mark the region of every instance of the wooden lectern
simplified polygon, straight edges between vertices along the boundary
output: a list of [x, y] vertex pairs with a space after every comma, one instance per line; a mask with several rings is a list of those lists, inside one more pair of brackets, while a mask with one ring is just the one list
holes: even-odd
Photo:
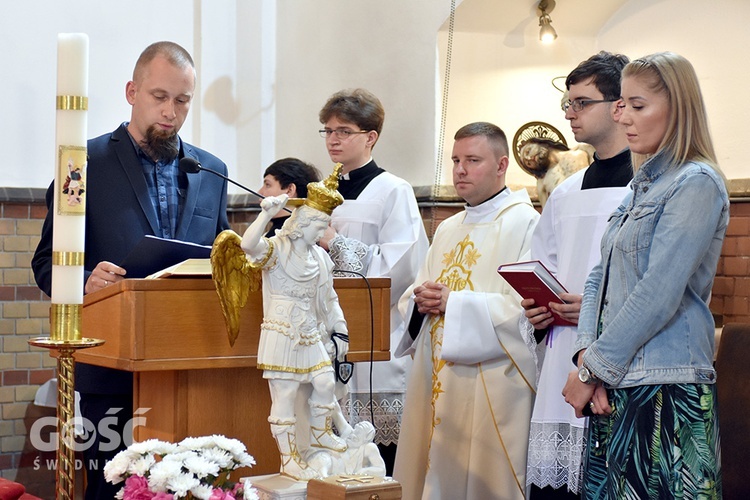
[[[279, 454], [267, 421], [270, 410], [270, 397], [267, 382], [255, 365], [262, 318], [262, 291], [252, 292], [242, 314], [240, 334], [234, 346], [230, 347], [223, 317], [213, 281], [208, 278], [174, 278], [157, 280], [131, 279], [85, 296], [82, 331], [88, 336], [107, 340], [102, 346], [75, 353], [75, 361], [134, 372], [134, 409], [151, 408], [144, 414], [146, 425], [134, 428], [134, 440], [139, 441], [154, 438], [177, 443], [186, 437], [220, 434], [242, 441], [257, 461], [253, 475], [279, 472]], [[372, 317], [367, 285], [362, 278], [336, 278], [334, 282], [348, 325], [350, 340], [349, 360], [362, 362], [372, 358], [377, 361], [389, 359], [390, 323], [390, 278], [369, 278], [372, 295]]]

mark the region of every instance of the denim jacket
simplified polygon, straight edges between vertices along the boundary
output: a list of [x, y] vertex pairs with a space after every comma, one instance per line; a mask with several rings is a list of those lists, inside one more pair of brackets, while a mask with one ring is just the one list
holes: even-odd
[[689, 162], [678, 167], [670, 166], [664, 155], [658, 155], [645, 162], [633, 179], [630, 192], [610, 218], [601, 243], [602, 260], [591, 272], [585, 285], [575, 352], [585, 348], [583, 363], [608, 386], [621, 388], [641, 385], [681, 383], [715, 383], [715, 372], [712, 364], [714, 348], [714, 322], [708, 306], [714, 277], [729, 218], [729, 202], [723, 178], [706, 164]]

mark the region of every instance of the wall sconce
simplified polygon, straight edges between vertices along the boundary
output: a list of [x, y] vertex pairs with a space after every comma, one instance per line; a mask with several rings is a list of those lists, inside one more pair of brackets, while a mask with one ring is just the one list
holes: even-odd
[[539, 19], [540, 33], [539, 37], [541, 42], [547, 44], [553, 42], [557, 37], [557, 33], [550, 23], [552, 22], [549, 13], [554, 9], [555, 5], [554, 0], [540, 0], [538, 7]]

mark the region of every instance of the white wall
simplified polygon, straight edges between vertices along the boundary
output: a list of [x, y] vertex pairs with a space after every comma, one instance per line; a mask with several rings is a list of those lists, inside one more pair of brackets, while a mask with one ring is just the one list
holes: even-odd
[[[552, 45], [541, 45], [536, 38], [522, 40], [509, 46], [504, 43], [506, 36], [484, 33], [455, 33], [453, 39], [453, 53], [451, 64], [445, 144], [445, 153], [443, 161], [443, 184], [450, 184], [450, 158], [453, 135], [458, 128], [470, 122], [479, 121], [488, 121], [496, 124], [503, 129], [511, 142], [517, 130], [526, 123], [533, 121], [542, 121], [551, 124], [564, 135], [569, 145], [575, 144], [568, 124], [560, 107], [562, 94], [551, 84], [554, 77], [566, 75], [578, 61], [586, 58], [594, 52], [594, 41], [590, 39], [560, 38]], [[535, 181], [517, 165], [511, 153], [511, 162], [505, 181], [511, 185], [532, 185]], [[441, 65], [441, 79], [445, 73]]]
[[[107, 2], [41, 0], [33, 2], [4, 2], [0, 18], [0, 66], [5, 70], [0, 82], [0, 93], [4, 101], [0, 122], [0, 141], [4, 159], [2, 187], [46, 187], [53, 177], [57, 44], [57, 34], [63, 32], [85, 32], [90, 37], [88, 136], [93, 137], [115, 129], [123, 121], [129, 120], [131, 110], [125, 99], [125, 85], [132, 75], [132, 70], [139, 53], [152, 41], [170, 39], [188, 48], [193, 49], [193, 12], [191, 3], [177, 0], [155, 1], [134, 0], [127, 3]], [[187, 122], [183, 130], [187, 138], [191, 135], [193, 123]]]
[[129, 119], [130, 111], [123, 94], [139, 52], [154, 40], [170, 39], [186, 47], [195, 57], [198, 73], [198, 94], [180, 135], [226, 160], [232, 176], [250, 187], [258, 187], [265, 166], [280, 156], [300, 156], [327, 170], [330, 163], [319, 135], [318, 111], [330, 94], [345, 87], [365, 86], [380, 97], [386, 108], [386, 126], [375, 152], [382, 165], [416, 184], [430, 184], [434, 161], [436, 35], [450, 7], [428, 0], [341, 1], [337, 0], [193, 0], [130, 1], [126, 3], [42, 0], [15, 4], [0, 15], [0, 46], [10, 48], [0, 51], [0, 66], [11, 69], [10, 78], [0, 79], [0, 90], [8, 102], [0, 128], [8, 166], [0, 185], [8, 187], [45, 187], [53, 173], [56, 36], [58, 32], [85, 32], [90, 36], [89, 137], [111, 131], [121, 122]]
[[[454, 38], [443, 183], [450, 183], [449, 170], [450, 138], [455, 130], [465, 123], [482, 120], [492, 121], [505, 130], [510, 140], [521, 125], [531, 121], [545, 121], [562, 131], [569, 145], [576, 144], [559, 105], [561, 94], [549, 83], [553, 77], [566, 74], [582, 60], [600, 50], [624, 53], [633, 58], [659, 51], [670, 50], [680, 53], [692, 62], [700, 79], [721, 167], [729, 178], [749, 178], [750, 172], [744, 159], [745, 127], [748, 106], [745, 101], [746, 85], [750, 73], [742, 55], [743, 48], [750, 45], [750, 32], [745, 25], [750, 18], [750, 3], [745, 0], [715, 0], [709, 3], [702, 0], [629, 0], [590, 36], [564, 36], [558, 25], [559, 38], [551, 45], [542, 45], [537, 39], [539, 27], [531, 22], [521, 34], [456, 32]], [[534, 180], [511, 159], [507, 183], [532, 185]], [[556, 17], [570, 2], [558, 2], [552, 18]], [[445, 52], [446, 41], [443, 35], [440, 40], [441, 51]], [[465, 2], [484, 2], [488, 0], [467, 0]]]
[[437, 31], [449, 12], [450, 3], [431, 0], [347, 0], [318, 0], [312, 1], [280, 0], [278, 4], [277, 145], [277, 156], [296, 156], [314, 162], [325, 174], [332, 166], [325, 149], [324, 140], [316, 133], [321, 127], [317, 114], [330, 95], [344, 88], [365, 87], [379, 97], [385, 108], [384, 130], [373, 152], [379, 164], [416, 185], [431, 185], [435, 161], [435, 82]]
[[[46, 187], [53, 173], [56, 36], [58, 32], [85, 32], [90, 36], [89, 137], [110, 131], [131, 115], [123, 92], [139, 52], [152, 41], [170, 39], [192, 51], [198, 67], [200, 94], [180, 135], [226, 160], [232, 176], [251, 187], [258, 187], [264, 167], [279, 156], [296, 156], [312, 161], [326, 172], [331, 165], [316, 129], [321, 128], [316, 115], [328, 96], [342, 88], [364, 86], [380, 97], [386, 108], [385, 128], [374, 153], [381, 165], [417, 185], [431, 185], [434, 178], [446, 34], [439, 31], [448, 17], [450, 2], [427, 0], [174, 0], [114, 2], [41, 0], [9, 3], [0, 16], [0, 66], [6, 70], [0, 85], [5, 104], [0, 122], [0, 143], [4, 152], [3, 187]], [[590, 34], [565, 35], [564, 26], [557, 26], [560, 37], [552, 46], [541, 46], [533, 17], [534, 0], [512, 0], [528, 2], [524, 21], [512, 21], [507, 33], [460, 31], [454, 37], [443, 171], [448, 174], [453, 132], [469, 121], [490, 120], [503, 127], [511, 138], [521, 124], [536, 120], [552, 123], [574, 142], [559, 106], [560, 94], [549, 82], [601, 48], [634, 56], [671, 48], [692, 60], [702, 82], [722, 167], [730, 178], [749, 178], [743, 158], [746, 65], [741, 53], [750, 37], [744, 24], [750, 17], [750, 3], [745, 0], [629, 0]], [[594, 9], [590, 0], [559, 1], [552, 17], [560, 24], [579, 1]], [[534, 181], [512, 162], [508, 183], [532, 185]], [[495, 0], [465, 0], [458, 4], [480, 3], [480, 7], [511, 12]]]
[[750, 168], [747, 163], [747, 124], [750, 108], [747, 97], [750, 72], [746, 50], [750, 43], [750, 3], [746, 0], [715, 0], [709, 3], [702, 0], [665, 0], [657, 3], [647, 0], [632, 0], [622, 8], [604, 28], [599, 35], [598, 43], [599, 47], [616, 46], [634, 58], [655, 52], [668, 50], [679, 53], [691, 61], [699, 78], [709, 117], [712, 135], [720, 166], [729, 179], [750, 178]]

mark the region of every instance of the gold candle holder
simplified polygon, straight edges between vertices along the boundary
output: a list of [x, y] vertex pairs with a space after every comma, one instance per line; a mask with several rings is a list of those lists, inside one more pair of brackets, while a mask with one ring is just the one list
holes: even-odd
[[98, 346], [104, 343], [102, 339], [80, 338], [82, 305], [78, 304], [70, 305], [52, 304], [50, 318], [52, 337], [40, 337], [29, 340], [30, 345], [57, 351], [58, 394], [57, 401], [57, 421], [58, 443], [56, 455], [58, 467], [56, 477], [56, 500], [73, 500], [75, 496], [75, 467], [74, 432], [73, 427], [75, 409], [74, 368], [75, 364], [74, 355], [76, 350]]

